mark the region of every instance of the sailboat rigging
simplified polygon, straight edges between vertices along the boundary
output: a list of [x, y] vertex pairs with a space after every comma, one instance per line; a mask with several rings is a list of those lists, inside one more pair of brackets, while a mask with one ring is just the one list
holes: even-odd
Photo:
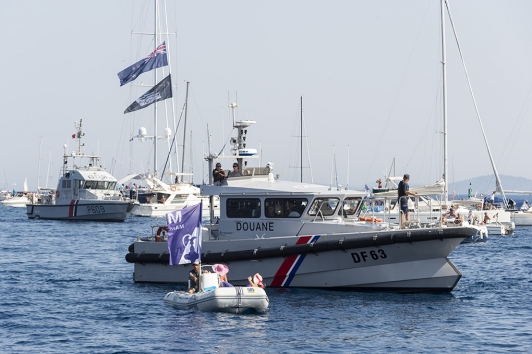
[[[166, 8], [159, 10], [159, 1], [155, 0], [154, 13], [154, 32], [149, 34], [153, 39], [155, 49], [145, 58], [118, 73], [121, 84], [133, 81], [143, 73], [153, 71], [154, 86], [132, 103], [124, 113], [133, 112], [153, 105], [153, 122], [154, 130], [153, 135], [148, 135], [146, 128], [140, 127], [138, 135], [133, 136], [131, 140], [138, 139], [142, 141], [153, 140], [153, 171], [144, 173], [132, 173], [118, 182], [122, 183], [132, 180], [139, 180], [139, 186], [133, 185], [137, 189], [136, 197], [141, 204], [132, 213], [138, 216], [163, 217], [169, 212], [200, 203], [205, 198], [201, 198], [199, 188], [190, 183], [185, 183], [183, 178], [186, 144], [189, 84], [187, 81], [187, 95], [181, 114], [185, 115], [183, 135], [183, 154], [180, 172], [177, 144], [177, 133], [181, 118], [176, 122], [173, 88], [171, 81], [170, 51], [168, 25], [168, 21], [166, 17]], [[164, 103], [167, 116], [165, 132], [163, 136], [158, 136], [158, 103]], [[166, 163], [161, 171], [158, 165], [159, 154], [158, 140], [163, 140], [167, 142]], [[174, 130], [172, 139], [172, 133], [169, 127], [168, 115], [170, 109]], [[171, 155], [175, 150], [175, 167], [178, 171], [173, 171]], [[160, 73], [165, 77], [161, 82], [156, 83]], [[209, 202], [202, 203], [205, 208], [209, 208]], [[171, 103], [170, 108], [166, 106], [168, 99]], [[163, 32], [160, 27], [167, 27]], [[138, 34], [147, 34], [140, 31]]]
[[[304, 169], [309, 169], [310, 179], [310, 183], [314, 183], [308, 143], [308, 137], [304, 121], [303, 108], [303, 98], [301, 95], [300, 100], [300, 107], [299, 124], [297, 128], [297, 132], [291, 136], [298, 138], [298, 145], [295, 146], [296, 154], [298, 149], [300, 153], [296, 155], [294, 164], [289, 164], [289, 168], [299, 169], [299, 176], [292, 175], [291, 179], [292, 178], [297, 179], [303, 184]], [[304, 166], [303, 150], [304, 144], [303, 139], [306, 138], [307, 160], [308, 166]], [[291, 158], [295, 158], [292, 155]]]
[[[457, 45], [460, 56], [466, 77], [468, 84], [469, 89], [473, 102], [484, 140], [488, 154], [496, 180], [496, 189], [501, 195], [505, 209], [508, 205], [508, 202], [504, 192], [500, 178], [489, 146], [486, 135], [480, 115], [479, 111], [472, 88], [472, 87], [461, 48], [459, 44], [456, 29], [453, 22], [451, 13], [450, 6], [447, 0], [441, 0], [446, 2], [447, 9], [451, 25]], [[442, 4], [442, 12], [443, 10], [443, 2]]]

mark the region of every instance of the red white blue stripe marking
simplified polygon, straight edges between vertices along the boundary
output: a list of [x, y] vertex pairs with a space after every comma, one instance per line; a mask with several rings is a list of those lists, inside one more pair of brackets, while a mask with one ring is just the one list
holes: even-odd
[[71, 200], [69, 208], [69, 217], [73, 217], [77, 216], [77, 208], [76, 204], [78, 203], [78, 200]]
[[[300, 255], [295, 255], [287, 257], [283, 262], [276, 273], [273, 280], [269, 286], [282, 287], [289, 287], [299, 268], [303, 262], [307, 254], [302, 254]], [[300, 236], [295, 245], [308, 244], [315, 242], [319, 239], [320, 235], [316, 235], [312, 236]]]

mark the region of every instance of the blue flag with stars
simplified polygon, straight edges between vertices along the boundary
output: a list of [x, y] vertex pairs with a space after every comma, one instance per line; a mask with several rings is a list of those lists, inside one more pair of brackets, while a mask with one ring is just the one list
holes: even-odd
[[165, 42], [164, 42], [147, 57], [139, 61], [125, 69], [117, 74], [120, 80], [120, 87], [127, 83], [133, 81], [141, 74], [152, 70], [161, 67], [168, 65], [166, 49]]

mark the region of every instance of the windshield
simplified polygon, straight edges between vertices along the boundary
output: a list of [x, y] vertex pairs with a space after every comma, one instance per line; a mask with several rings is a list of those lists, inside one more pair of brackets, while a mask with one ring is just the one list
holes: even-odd
[[308, 215], [313, 216], [317, 215], [317, 214], [325, 216], [330, 216], [334, 214], [337, 207], [339, 203], [339, 198], [316, 198], [313, 202], [310, 208], [309, 207]]

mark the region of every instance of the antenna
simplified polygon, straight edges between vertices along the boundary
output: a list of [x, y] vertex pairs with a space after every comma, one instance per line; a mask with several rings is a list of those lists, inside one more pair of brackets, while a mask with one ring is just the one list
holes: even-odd
[[333, 146], [333, 163], [331, 169], [330, 185], [329, 190], [331, 190], [332, 189], [332, 185], [334, 169], [334, 144]]
[[233, 123], [233, 128], [237, 127], [236, 126], [235, 110], [238, 106], [238, 104], [236, 103], [230, 103], [229, 106], [230, 109], [231, 107], [231, 111]]
[[51, 185], [51, 178], [52, 180], [51, 172], [52, 156], [52, 149], [50, 149], [49, 158], [48, 168], [47, 173], [46, 184], [45, 188], [48, 189], [48, 183], [49, 181]]
[[340, 188], [340, 186], [338, 182], [338, 172], [337, 168], [336, 159], [335, 153], [333, 154], [334, 162], [335, 179], [335, 181], [337, 190], [341, 189]]
[[350, 151], [350, 147], [348, 144], [347, 149], [347, 180], [345, 190], [347, 190], [349, 185], [349, 172], [350, 162], [349, 155]]
[[209, 126], [207, 123], [207, 135], [208, 143], [207, 141], [208, 149], [208, 153], [206, 159], [209, 163], [209, 170], [208, 168], [209, 177], [208, 182], [209, 180], [209, 185], [212, 185], [213, 181], [213, 177], [211, 172], [212, 160], [213, 157], [211, 151], [211, 136], [209, 130]]
[[194, 162], [193, 156], [193, 152], [192, 145], [193, 147], [192, 134], [192, 130], [190, 133], [190, 150], [189, 148], [190, 156], [190, 173], [192, 174], [190, 183], [191, 182], [193, 185], [194, 181], [194, 169], [193, 160]]
[[41, 158], [42, 140], [42, 136], [40, 137], [39, 150], [38, 168], [37, 186], [37, 191], [41, 190], [40, 189], [40, 172], [41, 172], [40, 168]]

